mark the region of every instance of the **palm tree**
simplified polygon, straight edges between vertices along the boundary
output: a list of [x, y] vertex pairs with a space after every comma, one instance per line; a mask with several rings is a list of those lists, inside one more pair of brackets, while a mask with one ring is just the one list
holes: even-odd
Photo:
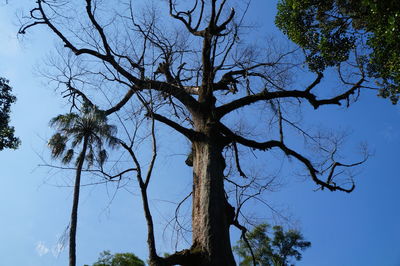
[[60, 158], [63, 164], [67, 164], [71, 162], [75, 153], [74, 149], [80, 147], [80, 151], [75, 161], [76, 169], [72, 209], [71, 214], [69, 237], [69, 266], [76, 266], [76, 239], [77, 215], [79, 199], [81, 176], [85, 160], [89, 168], [96, 161], [101, 167], [107, 158], [107, 153], [104, 148], [105, 144], [114, 147], [119, 142], [114, 136], [116, 132], [116, 127], [112, 125], [107, 124], [107, 118], [103, 112], [99, 111], [96, 107], [84, 104], [80, 114], [72, 113], [57, 116], [50, 121], [50, 126], [55, 127], [57, 131], [50, 139], [48, 143], [51, 150], [51, 154], [53, 158]]

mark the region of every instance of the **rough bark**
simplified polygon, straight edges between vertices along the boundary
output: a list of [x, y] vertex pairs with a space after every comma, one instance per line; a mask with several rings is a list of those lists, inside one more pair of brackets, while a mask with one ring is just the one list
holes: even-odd
[[[226, 13], [226, 0], [195, 1], [193, 9], [186, 11], [176, 11], [178, 1], [169, 0], [169, 12], [172, 17], [183, 23], [188, 32], [204, 41], [199, 52], [197, 45], [183, 49], [173, 37], [158, 31], [156, 20], [137, 25], [131, 8], [131, 18], [127, 17], [128, 21], [134, 23], [127, 32], [137, 32], [143, 35], [138, 40], [143, 39], [143, 54], [136, 62], [131, 55], [131, 49], [121, 49], [113, 44], [126, 42], [114, 41], [102, 25], [105, 18], [97, 18], [94, 0], [86, 0], [86, 22], [80, 25], [89, 23], [91, 31], [84, 31], [82, 35], [72, 36], [64, 33], [65, 27], [60, 25], [61, 6], [44, 0], [36, 0], [37, 6], [30, 11], [30, 19], [18, 30], [23, 35], [26, 30], [37, 25], [46, 25], [62, 42], [64, 46], [77, 56], [89, 56], [107, 66], [104, 72], [95, 73], [89, 68], [81, 73], [97, 74], [100, 79], [127, 86], [128, 90], [123, 98], [110, 108], [104, 111], [105, 116], [117, 112], [136, 94], [148, 112], [148, 116], [169, 126], [189, 139], [193, 145], [194, 159], [186, 162], [193, 167], [193, 209], [192, 213], [193, 245], [190, 249], [183, 250], [165, 258], [157, 257], [152, 217], [147, 201], [147, 186], [149, 178], [141, 185], [143, 203], [148, 229], [148, 242], [151, 265], [235, 265], [230, 244], [229, 227], [232, 222], [243, 231], [237, 220], [232, 218], [233, 207], [229, 205], [225, 197], [224, 184], [224, 174], [225, 163], [222, 153], [225, 144], [221, 144], [222, 134], [232, 143], [262, 151], [277, 148], [289, 157], [294, 158], [306, 167], [313, 181], [321, 188], [350, 192], [354, 189], [354, 184], [349, 188], [344, 188], [334, 182], [339, 167], [351, 167], [362, 164], [365, 160], [352, 164], [344, 164], [333, 160], [334, 151], [331, 155], [332, 163], [325, 171], [320, 171], [309, 159], [298, 152], [289, 148], [283, 140], [283, 132], [281, 122], [279, 128], [280, 140], [269, 139], [258, 141], [237, 134], [220, 122], [224, 116], [242, 108], [259, 103], [270, 103], [282, 99], [304, 100], [316, 109], [323, 105], [340, 104], [345, 101], [349, 104], [351, 95], [357, 93], [364, 85], [364, 70], [360, 69], [360, 80], [342, 93], [330, 98], [320, 98], [318, 93], [314, 93], [324, 74], [318, 72], [318, 77], [305, 90], [286, 90], [279, 80], [284, 79], [294, 66], [285, 57], [293, 52], [276, 56], [272, 54], [265, 57], [271, 57], [272, 61], [261, 62], [262, 58], [258, 58], [257, 52], [242, 56], [235, 56], [243, 49], [232, 50], [239, 42], [238, 34], [241, 27], [240, 19], [233, 23], [236, 11], [232, 8], [228, 18], [222, 20]], [[148, 107], [153, 105], [139, 95], [143, 91], [156, 91], [172, 99], [164, 103], [172, 105], [177, 121], [155, 113]], [[75, 245], [76, 221], [79, 193], [80, 172], [83, 164], [83, 157], [78, 166], [74, 197], [74, 205], [71, 217], [70, 248], [71, 257], [69, 266], [75, 266]], [[73, 87], [75, 77], [69, 73], [63, 73], [68, 80], [56, 77], [60, 85], [65, 85], [67, 94], [63, 97], [70, 97], [75, 107], [75, 97], [81, 97], [85, 102], [93, 103], [80, 88]], [[238, 94], [234, 99], [213, 92], [222, 90], [234, 93], [238, 90], [236, 83], [247, 95]], [[156, 73], [144, 62], [148, 56], [156, 63], [160, 63]], [[182, 67], [201, 52], [201, 62], [195, 62], [188, 67]], [[184, 126], [186, 119], [194, 123], [194, 129], [189, 129]], [[183, 108], [184, 118], [177, 115], [176, 108]], [[177, 53], [182, 54], [181, 65], [177, 67]], [[327, 182], [318, 178], [324, 173], [328, 173]], [[241, 176], [245, 176], [241, 170], [237, 159], [238, 170]], [[217, 96], [219, 103], [225, 103], [216, 107]], [[273, 80], [276, 72], [278, 84]], [[354, 83], [341, 80], [347, 85]], [[298, 128], [306, 137], [310, 136]], [[281, 66], [289, 65], [284, 71]], [[163, 74], [164, 78], [159, 78], [158, 74]], [[260, 87], [260, 83], [269, 85]], [[190, 119], [185, 116], [190, 112]], [[79, 41], [87, 39], [87, 43]], [[177, 106], [175, 100], [181, 102]], [[128, 52], [119, 55], [124, 50]], [[216, 82], [216, 77], [222, 78]]]
[[88, 144], [88, 139], [89, 138], [85, 137], [83, 143], [82, 151], [81, 151], [76, 171], [76, 175], [74, 187], [73, 202], [71, 214], [70, 228], [69, 237], [69, 266], [76, 266], [76, 239], [77, 223], [78, 209], [80, 190], [80, 184], [82, 169], [85, 158], [87, 148]]
[[229, 230], [230, 224], [229, 215], [227, 211], [227, 202], [224, 189], [224, 177], [225, 161], [222, 154], [223, 145], [218, 133], [213, 128], [212, 123], [201, 120], [195, 123], [197, 130], [203, 133], [207, 137], [203, 140], [193, 142], [194, 155], [193, 166], [193, 205], [192, 216], [193, 242], [192, 251], [200, 252], [202, 255], [200, 260], [195, 261], [193, 265], [227, 266], [236, 265], [233, 256], [231, 248]]

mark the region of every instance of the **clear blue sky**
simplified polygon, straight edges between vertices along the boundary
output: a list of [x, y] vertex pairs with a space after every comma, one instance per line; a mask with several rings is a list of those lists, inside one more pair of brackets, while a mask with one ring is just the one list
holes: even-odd
[[[315, 112], [306, 109], [305, 114], [314, 121], [336, 129], [349, 129], [352, 133], [347, 142], [351, 147], [361, 141], [367, 142], [374, 154], [358, 174], [356, 190], [350, 194], [313, 191], [315, 187], [310, 181], [301, 180], [295, 176], [285, 177], [285, 184], [281, 189], [266, 196], [266, 200], [296, 221], [307, 239], [312, 242], [312, 247], [304, 253], [304, 259], [296, 265], [313, 266], [400, 266], [400, 260], [400, 202], [399, 198], [400, 174], [398, 170], [400, 142], [400, 107], [391, 105], [389, 101], [377, 98], [373, 92], [361, 93], [360, 100], [350, 108], [328, 107]], [[34, 72], [35, 64], [40, 66], [47, 53], [53, 49], [54, 41], [46, 31], [36, 30], [21, 42], [16, 38], [16, 10], [32, 0], [10, 0], [8, 5], [0, 4], [0, 75], [9, 79], [19, 100], [13, 107], [12, 122], [23, 145], [16, 151], [0, 151], [0, 266], [48, 266], [67, 265], [67, 249], [58, 251], [60, 239], [69, 221], [72, 192], [70, 179], [73, 173], [38, 167], [42, 162], [41, 157], [48, 158], [46, 142], [52, 132], [48, 127], [48, 121], [57, 114], [66, 112], [68, 107], [58, 93]], [[91, 264], [102, 250], [108, 249], [114, 252], [133, 252], [143, 259], [147, 256], [145, 241], [146, 231], [140, 200], [135, 186], [131, 184], [118, 190], [114, 197], [115, 187], [102, 185], [85, 187], [82, 192], [78, 226], [78, 265]], [[151, 199], [152, 208], [157, 220], [157, 233], [161, 251], [171, 251], [171, 242], [168, 236], [163, 236], [162, 232], [173, 206], [163, 200], [177, 201], [180, 195], [190, 187], [190, 170], [187, 166], [175, 167], [182, 164], [184, 156], [170, 156], [158, 162]], [[271, 25], [275, 10], [265, 0], [253, 1], [249, 15], [259, 24]], [[166, 154], [178, 152], [169, 146], [165, 136], [159, 145], [167, 149]], [[268, 26], [264, 29], [274, 34], [280, 34]], [[167, 190], [173, 198], [166, 198]]]

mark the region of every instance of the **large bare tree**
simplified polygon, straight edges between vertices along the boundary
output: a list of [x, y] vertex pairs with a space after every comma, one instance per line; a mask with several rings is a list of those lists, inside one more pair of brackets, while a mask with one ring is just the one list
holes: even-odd
[[[251, 45], [251, 34], [245, 36], [244, 17], [250, 4], [229, 0], [201, 0], [181, 1], [169, 0], [140, 10], [135, 1], [57, 0], [37, 0], [36, 5], [24, 19], [20, 34], [42, 25], [50, 30], [68, 52], [56, 65], [55, 74], [49, 76], [66, 89], [64, 93], [70, 100], [74, 107], [79, 99], [100, 106], [104, 106], [104, 98], [95, 90], [101, 88], [109, 92], [111, 106], [103, 107], [106, 115], [122, 112], [125, 106], [136, 104], [145, 110], [145, 115], [173, 129], [191, 142], [192, 150], [185, 163], [193, 167], [192, 212], [192, 246], [162, 259], [156, 251], [153, 223], [148, 202], [147, 189], [154, 164], [154, 159], [147, 177], [139, 173], [138, 177], [148, 226], [148, 241], [151, 265], [235, 265], [230, 242], [230, 227], [234, 225], [245, 233], [246, 229], [239, 219], [243, 206], [249, 199], [257, 197], [269, 185], [248, 177], [241, 166], [240, 152], [245, 148], [262, 152], [276, 150], [302, 165], [310, 178], [320, 189], [348, 192], [355, 190], [352, 175], [347, 173], [344, 169], [361, 164], [366, 158], [354, 163], [345, 163], [336, 160], [340, 140], [320, 135], [312, 136], [289, 118], [291, 106], [306, 104], [316, 109], [324, 105], [340, 105], [344, 102], [350, 103], [366, 82], [361, 66], [356, 63], [348, 65], [346, 75], [341, 70], [342, 89], [335, 95], [327, 96], [326, 92], [318, 92], [325, 73], [321, 71], [316, 73], [315, 78], [303, 87], [296, 83], [290, 83], [290, 73], [297, 65], [290, 58], [295, 51], [285, 51], [272, 46], [261, 49]], [[258, 131], [259, 134], [251, 134], [243, 127], [260, 109], [270, 114], [270, 121], [275, 131]], [[324, 156], [313, 157], [297, 147], [286, 133], [290, 128], [311, 141]], [[235, 208], [227, 197], [227, 186], [240, 191]], [[131, 145], [121, 142], [139, 170], [140, 166]], [[236, 173], [238, 181], [232, 180]]]

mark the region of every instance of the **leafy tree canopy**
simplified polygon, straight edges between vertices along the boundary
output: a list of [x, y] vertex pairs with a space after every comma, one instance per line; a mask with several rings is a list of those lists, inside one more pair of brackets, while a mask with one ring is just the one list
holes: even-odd
[[0, 151], [6, 148], [15, 149], [19, 146], [20, 140], [13, 135], [15, 131], [13, 126], [9, 126], [10, 116], [10, 108], [11, 104], [15, 102], [16, 97], [11, 94], [12, 89], [9, 85], [9, 81], [5, 79], [0, 77]]
[[96, 262], [91, 266], [144, 266], [145, 264], [144, 262], [132, 253], [117, 253], [113, 254], [112, 255], [110, 251], [103, 251], [100, 255], [100, 256], [97, 262]]
[[267, 224], [260, 224], [254, 228], [251, 232], [247, 232], [246, 235], [248, 245], [244, 239], [239, 240], [237, 244], [234, 248], [235, 252], [243, 259], [239, 265], [246, 266], [253, 265], [253, 259], [248, 243], [252, 249], [256, 263], [261, 266], [284, 266], [289, 265], [289, 262], [294, 259], [298, 261], [302, 259], [302, 255], [300, 252], [310, 247], [311, 245], [310, 241], [305, 241], [303, 236], [299, 231], [295, 230], [284, 231], [281, 226], [276, 226], [272, 227], [273, 232], [269, 232], [270, 226]]
[[281, 0], [278, 5], [278, 14], [276, 18], [276, 24], [289, 38], [305, 50], [310, 69], [316, 72], [322, 72], [326, 67], [338, 66], [354, 54], [357, 59], [357, 63], [365, 67], [365, 76], [377, 79], [376, 83], [380, 90], [380, 96], [391, 99], [392, 103], [397, 103], [400, 93], [400, 6], [397, 0], [378, 1], [374, 0]]

